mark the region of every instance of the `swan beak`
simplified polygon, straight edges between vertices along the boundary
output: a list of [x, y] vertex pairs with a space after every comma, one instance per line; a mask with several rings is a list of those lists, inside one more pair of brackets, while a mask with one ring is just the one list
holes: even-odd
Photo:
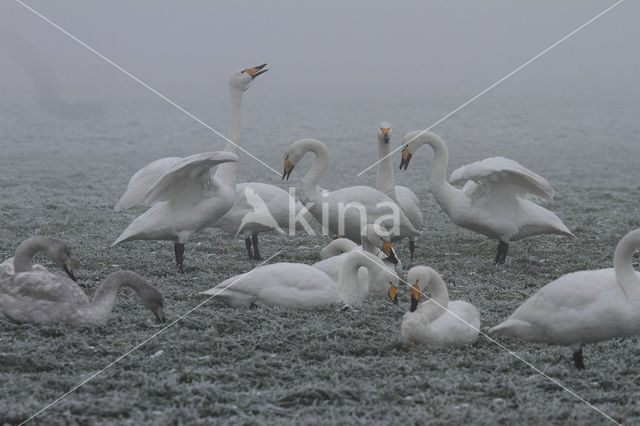
[[407, 147], [405, 147], [402, 151], [402, 159], [399, 167], [402, 171], [402, 169], [406, 170], [408, 166], [412, 156]]
[[387, 143], [390, 141], [390, 129], [388, 128], [382, 128], [381, 131], [381, 135], [384, 141]]
[[414, 312], [417, 308], [420, 295], [420, 290], [418, 284], [416, 283], [415, 285], [411, 287], [410, 291], [411, 297], [411, 301], [410, 312]]
[[294, 166], [288, 158], [285, 158], [284, 163], [284, 170], [282, 178], [283, 180], [286, 178], [288, 180], [291, 173], [294, 167]]
[[384, 241], [382, 246], [382, 250], [386, 256], [387, 256], [385, 260], [389, 260], [394, 265], [398, 264], [398, 259], [396, 255], [395, 251], [392, 247], [392, 243], [388, 241]]
[[262, 69], [267, 65], [266, 63], [259, 66], [248, 68], [247, 67], [244, 71], [248, 74], [254, 79], [258, 76], [268, 71], [268, 69]]
[[396, 286], [391, 283], [390, 282], [390, 287], [388, 291], [388, 295], [391, 300], [394, 304], [398, 304], [398, 299], [397, 294], [398, 290]]
[[159, 307], [154, 310], [153, 312], [158, 320], [159, 322], [164, 323], [165, 321], [165, 317], [163, 309], [160, 305]]
[[72, 271], [71, 263], [71, 259], [68, 258], [64, 263], [62, 266], [63, 269], [66, 274], [75, 282], [77, 282], [77, 280]]

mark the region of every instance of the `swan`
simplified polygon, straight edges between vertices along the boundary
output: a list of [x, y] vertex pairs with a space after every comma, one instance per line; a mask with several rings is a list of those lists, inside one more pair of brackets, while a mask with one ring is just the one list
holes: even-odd
[[308, 152], [313, 152], [316, 158], [311, 168], [298, 184], [297, 189], [298, 196], [307, 209], [323, 227], [333, 234], [343, 236], [355, 242], [360, 242], [363, 226], [368, 223], [376, 223], [389, 230], [392, 236], [407, 237], [420, 235], [403, 212], [391, 198], [376, 189], [366, 186], [358, 186], [348, 187], [332, 191], [320, 191], [317, 184], [328, 167], [329, 155], [328, 150], [324, 143], [316, 139], [308, 138], [299, 140], [290, 145], [285, 153], [283, 179], [288, 179], [294, 167], [303, 157]]
[[368, 268], [370, 273], [388, 282], [388, 294], [392, 300], [397, 301], [397, 276], [382, 266], [382, 261], [370, 253], [359, 251], [350, 254], [342, 265], [338, 284], [325, 273], [309, 265], [292, 263], [278, 263], [259, 267], [245, 274], [235, 276], [202, 293], [213, 297], [235, 307], [261, 305], [272, 307], [278, 306], [288, 308], [311, 308], [336, 303], [344, 303], [351, 306], [362, 303], [367, 293], [367, 288], [357, 278], [357, 272], [360, 267]]
[[633, 254], [640, 246], [640, 228], [625, 235], [619, 242], [614, 253], [613, 268], [582, 271], [567, 274], [545, 285], [513, 312], [506, 321], [490, 329], [489, 334], [515, 337], [532, 342], [546, 343], [570, 347], [573, 352], [574, 365], [579, 369], [585, 369], [582, 348], [584, 344], [640, 334], [640, 274], [634, 271], [632, 261]]
[[[422, 228], [423, 224], [423, 219], [420, 210], [419, 201], [416, 195], [408, 188], [404, 186], [395, 185], [395, 179], [392, 161], [390, 154], [391, 126], [388, 122], [381, 122], [377, 131], [378, 141], [378, 154], [379, 162], [377, 168], [376, 188], [381, 192], [385, 194], [397, 203], [416, 229]], [[413, 260], [415, 248], [415, 239], [412, 235], [409, 239], [410, 260]], [[398, 238], [392, 238], [393, 242]]]
[[[501, 157], [490, 158], [460, 167], [451, 174], [450, 183], [445, 179], [448, 165], [448, 151], [446, 145], [439, 136], [432, 132], [412, 131], [403, 136], [403, 147], [400, 168], [407, 168], [414, 152], [424, 144], [430, 145], [434, 152], [435, 158], [430, 180], [431, 191], [437, 203], [455, 224], [499, 241], [495, 262], [502, 265], [506, 258], [509, 242], [540, 234], [557, 234], [576, 238], [557, 215], [525, 198], [531, 195], [551, 200], [554, 191], [545, 179], [522, 166], [518, 162]], [[459, 184], [466, 182], [462, 189], [455, 188], [452, 184]]]
[[135, 219], [114, 242], [112, 246], [131, 240], [174, 240], [175, 256], [178, 269], [183, 274], [184, 244], [192, 234], [206, 227], [214, 220], [222, 216], [230, 207], [235, 196], [234, 188], [230, 183], [211, 175], [211, 169], [219, 164], [239, 160], [235, 154], [227, 152], [209, 152], [186, 157], [166, 171], [147, 191], [144, 202], [152, 205], [147, 211]]
[[[393, 273], [397, 274], [398, 276], [402, 274], [402, 265], [393, 249], [388, 237], [380, 236], [375, 230], [375, 225], [368, 224], [363, 231], [361, 250], [372, 254], [378, 257], [383, 256], [383, 265]], [[363, 285], [368, 285], [368, 290], [367, 294], [376, 298], [386, 298], [388, 287], [386, 281], [375, 280], [379, 277], [372, 276], [370, 281], [368, 268], [360, 268], [357, 273], [358, 281]], [[335, 282], [339, 282], [339, 273], [344, 262], [348, 257], [351, 252], [359, 250], [355, 248], [349, 252], [317, 262], [312, 266], [324, 272], [332, 278]], [[342, 240], [351, 241], [340, 237], [337, 241]]]
[[26, 272], [18, 273], [0, 282], [0, 318], [22, 323], [47, 324], [63, 324], [73, 326], [100, 324], [106, 322], [114, 305], [120, 287], [127, 286], [135, 290], [145, 307], [152, 311], [160, 322], [164, 322], [163, 301], [162, 295], [142, 277], [132, 271], [118, 271], [109, 275], [100, 285], [91, 302], [81, 288], [68, 279], [61, 279], [54, 274], [39, 272]]
[[[134, 206], [147, 204], [146, 197], [148, 191], [163, 175], [185, 159], [181, 157], [168, 157], [154, 161], [141, 169], [132, 176], [128, 184], [127, 189], [113, 208], [118, 211]], [[267, 71], [264, 64], [256, 67], [233, 71], [229, 81], [230, 93], [230, 115], [229, 140], [238, 142], [241, 128], [241, 105], [243, 92], [248, 89], [254, 79]], [[236, 186], [236, 168], [220, 167], [223, 171], [214, 175], [211, 171], [209, 181], [216, 183], [219, 187], [227, 186], [233, 190], [219, 199], [220, 215], [208, 219], [214, 222], [229, 211], [234, 205], [237, 190], [233, 191]], [[184, 272], [184, 243], [178, 240], [173, 244], [178, 272]], [[238, 148], [228, 141], [226, 147], [227, 151], [236, 152]]]
[[17, 273], [34, 271], [50, 273], [41, 265], [32, 265], [32, 258], [39, 252], [43, 252], [57, 265], [74, 281], [77, 281], [72, 271], [71, 263], [70, 248], [64, 241], [52, 237], [44, 236], [33, 236], [20, 243], [16, 249], [14, 256], [4, 261], [0, 266], [0, 281]]
[[341, 255], [361, 246], [359, 246], [354, 242], [348, 239], [344, 238], [337, 237], [324, 247], [320, 250], [320, 256], [321, 260], [325, 260], [335, 256]]
[[[431, 348], [459, 347], [474, 344], [478, 338], [480, 326], [480, 315], [476, 307], [469, 303], [461, 300], [450, 301], [446, 286], [442, 278], [434, 269], [424, 266], [417, 266], [410, 269], [407, 276], [408, 284], [414, 283], [411, 289], [411, 311], [404, 314], [401, 327], [401, 335], [404, 340], [424, 344]], [[417, 306], [421, 290], [428, 286], [431, 292], [430, 300]]]

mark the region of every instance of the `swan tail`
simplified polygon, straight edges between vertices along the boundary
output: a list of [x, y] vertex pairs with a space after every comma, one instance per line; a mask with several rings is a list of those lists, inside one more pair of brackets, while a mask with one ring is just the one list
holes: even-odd
[[203, 296], [209, 296], [210, 298], [219, 300], [233, 307], [249, 307], [253, 305], [256, 300], [254, 296], [240, 292], [227, 288], [221, 288], [221, 284], [208, 290], [198, 293]]
[[489, 335], [498, 335], [514, 337], [521, 337], [529, 334], [529, 330], [531, 329], [531, 324], [525, 321], [510, 318], [498, 325], [489, 329]]

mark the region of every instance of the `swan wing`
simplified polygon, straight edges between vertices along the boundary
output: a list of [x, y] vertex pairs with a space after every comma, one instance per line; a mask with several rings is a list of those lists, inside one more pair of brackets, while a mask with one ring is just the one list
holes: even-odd
[[219, 164], [232, 161], [238, 161], [237, 155], [229, 152], [221, 151], [196, 154], [185, 158], [175, 164], [168, 170], [149, 188], [144, 197], [144, 202], [151, 204], [160, 201], [174, 200], [183, 195], [187, 195], [196, 191], [200, 193], [210, 188], [209, 170]]
[[117, 203], [114, 208], [117, 212], [137, 205], [143, 205], [146, 193], [149, 189], [163, 174], [169, 170], [176, 164], [184, 159], [180, 157], [168, 157], [160, 159], [154, 161], [136, 172], [130, 179], [126, 190]]
[[547, 180], [521, 165], [516, 161], [501, 157], [493, 157], [457, 168], [451, 175], [450, 180], [451, 184], [462, 184], [469, 181], [476, 182], [477, 187], [465, 186], [465, 193], [473, 198], [484, 196], [494, 191], [525, 195], [529, 194], [551, 200], [554, 192]]
[[0, 293], [19, 299], [30, 299], [34, 301], [46, 301], [62, 303], [84, 304], [89, 302], [88, 298], [82, 289], [74, 282], [67, 278], [49, 272], [35, 271], [30, 272], [25, 272], [16, 274], [0, 282]]

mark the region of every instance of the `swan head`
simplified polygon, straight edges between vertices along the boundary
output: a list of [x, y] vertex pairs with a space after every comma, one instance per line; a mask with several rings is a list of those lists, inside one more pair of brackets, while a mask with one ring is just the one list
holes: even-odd
[[377, 133], [378, 137], [378, 140], [387, 144], [390, 142], [391, 136], [391, 127], [389, 123], [387, 122], [382, 122], [379, 126]]
[[417, 130], [415, 131], [410, 131], [403, 136], [401, 148], [402, 148], [402, 159], [399, 168], [406, 170], [414, 152], [423, 145], [428, 144], [432, 146], [435, 144], [442, 144], [444, 143], [437, 134], [429, 131], [421, 130]]
[[153, 313], [158, 321], [162, 323], [165, 323], [165, 318], [163, 306], [163, 298], [160, 292], [154, 287], [150, 285], [145, 286], [139, 290], [139, 297], [141, 298], [143, 305]]
[[254, 79], [258, 76], [264, 73], [269, 70], [264, 68], [268, 64], [263, 64], [258, 66], [242, 69], [237, 70], [232, 73], [230, 78], [229, 83], [230, 88], [237, 90], [246, 91], [249, 87]]
[[367, 245], [367, 243], [371, 244], [379, 250], [386, 256], [383, 260], [386, 260], [390, 262], [394, 265], [398, 264], [399, 260], [390, 240], [390, 234], [388, 230], [376, 223], [377, 224], [368, 224], [363, 227], [361, 232], [363, 248]]
[[288, 180], [291, 173], [295, 166], [301, 159], [304, 154], [299, 148], [298, 142], [294, 142], [286, 151], [284, 157], [284, 170], [282, 178]]
[[426, 287], [432, 276], [435, 272], [432, 268], [424, 266], [415, 266], [408, 271], [407, 278], [407, 282], [410, 286], [411, 301], [410, 312], [413, 312], [417, 309], [420, 296], [422, 293], [422, 289]]
[[63, 241], [53, 238], [51, 238], [46, 250], [47, 256], [55, 262], [73, 281], [77, 282], [72, 270], [70, 249], [68, 245]]

